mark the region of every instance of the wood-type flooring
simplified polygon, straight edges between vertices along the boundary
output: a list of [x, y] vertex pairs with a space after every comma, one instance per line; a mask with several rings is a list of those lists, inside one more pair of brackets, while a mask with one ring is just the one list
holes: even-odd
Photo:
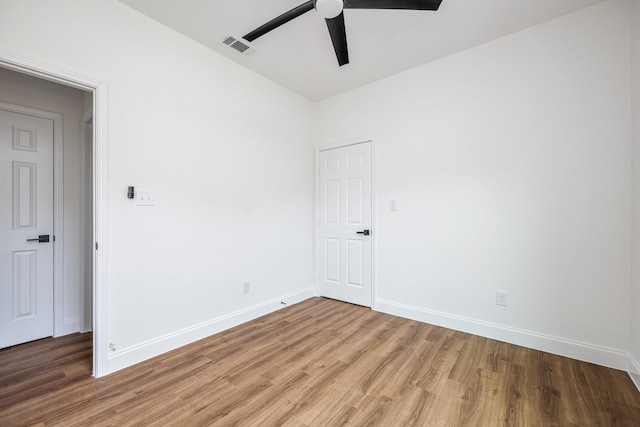
[[313, 298], [99, 379], [91, 378], [91, 334], [77, 334], [54, 339], [46, 339], [0, 350], [0, 426], [338, 426], [342, 425], [367, 426], [640, 426], [640, 393], [624, 372], [435, 326], [375, 312], [365, 308], [323, 298]]

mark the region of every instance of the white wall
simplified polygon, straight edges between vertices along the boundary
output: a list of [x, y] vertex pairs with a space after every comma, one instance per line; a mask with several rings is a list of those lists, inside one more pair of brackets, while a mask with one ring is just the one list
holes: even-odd
[[[630, 23], [628, 2], [612, 0], [423, 66], [317, 104], [317, 144], [373, 137], [376, 151], [376, 305], [378, 309], [618, 367], [625, 367], [629, 343], [629, 307], [631, 211]], [[496, 290], [509, 292], [508, 308], [495, 306]], [[387, 210], [390, 199], [397, 199], [397, 213]]]
[[634, 198], [633, 259], [633, 268], [631, 307], [631, 349], [632, 361], [629, 369], [636, 384], [640, 389], [640, 2], [632, 0], [632, 65], [633, 87], [632, 95], [633, 99], [634, 174], [633, 189]]
[[[116, 350], [110, 355], [108, 371], [114, 370], [208, 333], [218, 320], [261, 308], [278, 306], [281, 298], [293, 300], [311, 295], [314, 283], [313, 232], [313, 194], [312, 103], [204, 48], [113, 0], [89, 1], [4, 0], [0, 5], [0, 50], [26, 56], [106, 82], [109, 88], [108, 263], [108, 338]], [[154, 191], [157, 201], [155, 207], [139, 207], [125, 196], [129, 185]], [[251, 280], [251, 294], [242, 295], [242, 281]]]
[[80, 252], [82, 231], [81, 188], [83, 178], [81, 153], [80, 122], [83, 94], [80, 90], [67, 87], [0, 68], [0, 101], [62, 114], [63, 118], [64, 158], [63, 189], [64, 235], [58, 235], [57, 246], [63, 251], [64, 261], [63, 267], [62, 316], [57, 324], [56, 334], [61, 335], [77, 332], [81, 329], [81, 317], [82, 313], [81, 290], [83, 283], [83, 266]]

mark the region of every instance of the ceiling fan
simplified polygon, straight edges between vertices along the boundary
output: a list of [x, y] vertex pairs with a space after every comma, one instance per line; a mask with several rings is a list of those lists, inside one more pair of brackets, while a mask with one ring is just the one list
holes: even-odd
[[277, 17], [245, 35], [244, 39], [251, 42], [280, 26], [315, 8], [320, 15], [325, 18], [339, 65], [342, 66], [349, 63], [345, 26], [343, 9], [395, 9], [418, 10], [438, 10], [442, 0], [310, 0]]

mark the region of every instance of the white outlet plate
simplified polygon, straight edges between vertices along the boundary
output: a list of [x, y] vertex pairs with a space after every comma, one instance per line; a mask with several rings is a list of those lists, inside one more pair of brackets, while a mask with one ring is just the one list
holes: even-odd
[[496, 305], [503, 306], [508, 306], [508, 292], [498, 291], [496, 293]]
[[243, 293], [246, 294], [250, 293], [250, 285], [251, 285], [250, 281], [247, 281], [243, 282]]

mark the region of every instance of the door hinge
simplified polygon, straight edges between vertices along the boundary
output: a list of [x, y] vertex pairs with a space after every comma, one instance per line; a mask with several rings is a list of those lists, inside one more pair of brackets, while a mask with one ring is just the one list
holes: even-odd
[[98, 242], [95, 242], [95, 250], [98, 250]]

